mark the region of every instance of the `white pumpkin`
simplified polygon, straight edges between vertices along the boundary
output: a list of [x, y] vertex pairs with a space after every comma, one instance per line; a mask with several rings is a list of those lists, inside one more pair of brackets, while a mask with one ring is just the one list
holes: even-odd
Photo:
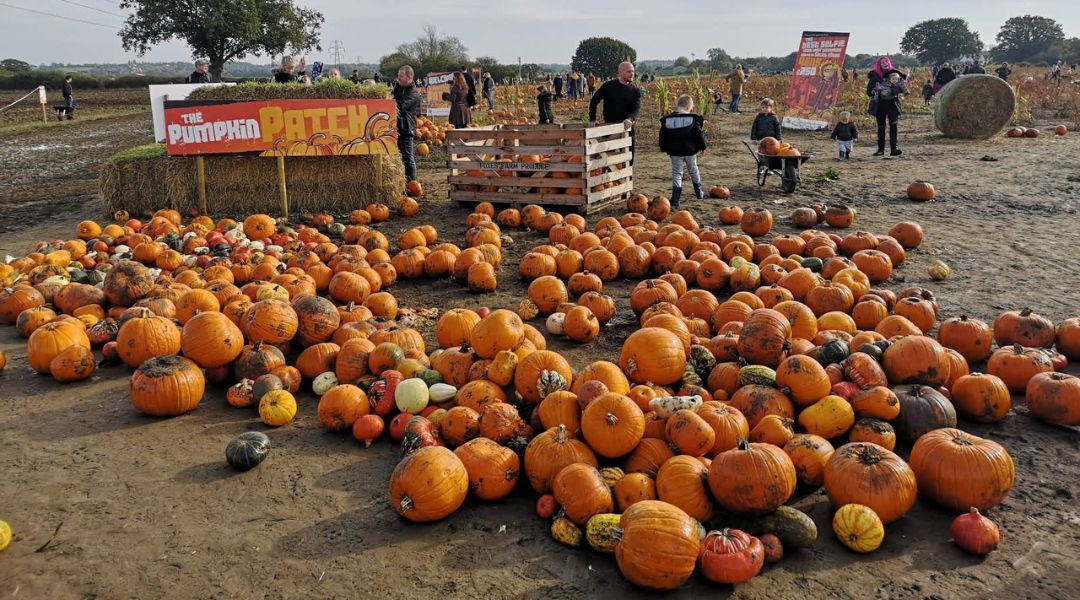
[[452, 385], [444, 383], [434, 383], [429, 389], [429, 393], [430, 401], [436, 403], [440, 403], [448, 401], [454, 398], [457, 392], [457, 388]]
[[397, 408], [404, 413], [417, 414], [427, 407], [430, 398], [428, 386], [421, 378], [409, 378], [399, 383], [395, 391], [394, 398]]
[[687, 409], [694, 410], [703, 403], [701, 395], [694, 395], [692, 396], [672, 396], [656, 398], [649, 401], [649, 406], [656, 412], [657, 416], [663, 419], [669, 418], [676, 412], [680, 410]]
[[339, 384], [338, 378], [334, 372], [328, 371], [319, 375], [313, 380], [312, 385], [313, 392], [317, 395], [321, 396], [331, 389]]
[[565, 318], [565, 313], [553, 313], [546, 319], [546, 328], [551, 335], [561, 336], [565, 334], [564, 328]]

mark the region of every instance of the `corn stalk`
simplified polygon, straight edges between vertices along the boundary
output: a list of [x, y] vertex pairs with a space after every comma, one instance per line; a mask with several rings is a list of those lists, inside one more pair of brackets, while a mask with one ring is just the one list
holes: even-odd
[[659, 78], [655, 84], [656, 90], [658, 111], [662, 116], [670, 112], [670, 87], [666, 78]]

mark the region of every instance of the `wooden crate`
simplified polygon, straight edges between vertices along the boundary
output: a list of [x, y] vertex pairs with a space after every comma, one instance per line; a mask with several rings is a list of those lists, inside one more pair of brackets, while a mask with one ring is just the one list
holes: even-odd
[[534, 125], [500, 125], [447, 131], [449, 199], [461, 203], [487, 202], [517, 206], [529, 204], [570, 206], [583, 213], [592, 213], [622, 201], [633, 189], [632, 153], [630, 132], [621, 124], [588, 127], [583, 123]]

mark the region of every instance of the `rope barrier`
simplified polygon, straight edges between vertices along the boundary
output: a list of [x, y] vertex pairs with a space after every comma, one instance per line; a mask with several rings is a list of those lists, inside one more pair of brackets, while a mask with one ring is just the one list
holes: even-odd
[[1, 108], [0, 107], [0, 112], [12, 107], [33, 94], [38, 92], [44, 86], [40, 86], [36, 88], [22, 97], [7, 105]]

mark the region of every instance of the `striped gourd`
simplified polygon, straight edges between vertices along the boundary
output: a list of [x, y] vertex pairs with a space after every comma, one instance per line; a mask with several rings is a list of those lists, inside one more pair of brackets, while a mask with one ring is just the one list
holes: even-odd
[[760, 365], [749, 365], [741, 368], [739, 372], [739, 385], [749, 385], [753, 384], [766, 386], [775, 387], [776, 383], [776, 372], [771, 368]]
[[588, 545], [595, 550], [606, 553], [614, 553], [620, 532], [618, 531], [621, 515], [605, 513], [592, 516], [587, 522], [585, 535]]

